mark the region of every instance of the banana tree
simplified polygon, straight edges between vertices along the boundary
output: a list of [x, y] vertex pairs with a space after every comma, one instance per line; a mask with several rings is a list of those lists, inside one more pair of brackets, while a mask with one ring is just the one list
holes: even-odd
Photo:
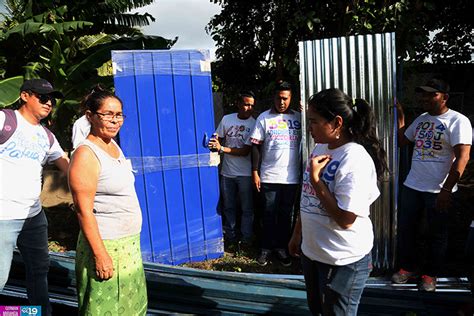
[[[34, 1], [8, 0], [16, 4], [0, 26], [0, 78], [7, 78], [0, 82], [0, 107], [9, 106], [17, 101], [20, 84], [25, 79], [40, 77], [47, 79], [65, 94], [65, 98], [59, 102], [50, 119], [53, 123], [52, 128], [65, 149], [70, 147], [70, 133], [72, 122], [78, 113], [80, 100], [93, 84], [101, 83], [111, 88], [113, 83], [111, 73], [103, 70], [110, 64], [111, 50], [128, 49], [169, 49], [177, 39], [170, 40], [157, 36], [146, 36], [132, 27], [133, 23], [143, 24], [145, 19], [124, 19], [117, 5], [108, 11], [100, 5], [101, 12], [107, 11], [108, 16], [122, 16], [122, 20], [118, 19], [107, 27], [117, 33], [109, 34], [102, 31], [106, 27], [99, 28], [94, 24], [100, 17], [94, 16], [94, 23], [87, 20], [93, 12], [93, 1], [80, 1], [83, 9], [79, 10], [76, 2], [72, 5], [55, 6], [47, 0]], [[38, 4], [44, 4], [43, 11], [35, 14], [38, 10]], [[117, 2], [126, 3], [132, 1], [106, 1], [112, 3]], [[21, 2], [25, 2], [25, 6], [17, 6]]]

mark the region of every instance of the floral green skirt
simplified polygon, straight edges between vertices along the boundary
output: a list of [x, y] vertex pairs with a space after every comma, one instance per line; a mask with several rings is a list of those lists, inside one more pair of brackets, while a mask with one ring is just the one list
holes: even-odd
[[115, 240], [103, 240], [104, 244], [113, 261], [114, 269], [114, 273], [112, 278], [108, 280], [99, 280], [96, 275], [95, 262], [89, 244], [81, 232], [78, 239], [76, 254], [76, 265], [75, 265], [79, 311], [79, 315], [97, 316], [108, 315], [122, 315], [127, 316], [146, 315], [147, 307], [147, 297], [146, 282], [141, 255], [140, 244], [140, 234]]

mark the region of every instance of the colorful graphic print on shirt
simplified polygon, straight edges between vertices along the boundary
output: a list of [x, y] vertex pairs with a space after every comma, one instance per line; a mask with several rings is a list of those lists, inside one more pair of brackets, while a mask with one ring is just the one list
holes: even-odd
[[269, 140], [272, 144], [271, 148], [295, 148], [299, 146], [299, 141], [301, 133], [301, 124], [299, 120], [295, 120], [279, 118], [272, 118], [268, 120], [268, 129], [267, 131]]
[[226, 143], [226, 146], [233, 148], [242, 148], [251, 130], [251, 128], [244, 125], [231, 125], [226, 131], [225, 135], [224, 135]]
[[444, 143], [446, 126], [440, 123], [436, 123], [431, 121], [427, 121], [423, 122], [419, 122], [416, 127], [415, 131], [413, 160], [418, 160], [438, 162], [439, 158], [439, 153], [442, 151]]

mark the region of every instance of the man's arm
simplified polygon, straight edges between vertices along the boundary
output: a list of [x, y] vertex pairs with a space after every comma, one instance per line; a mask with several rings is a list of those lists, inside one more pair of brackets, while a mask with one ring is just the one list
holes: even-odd
[[455, 159], [451, 167], [447, 178], [443, 186], [443, 190], [451, 191], [452, 189], [459, 180], [462, 175], [469, 160], [470, 154], [471, 145], [459, 144], [453, 147]]
[[461, 177], [470, 158], [470, 153], [471, 145], [463, 144], [457, 144], [453, 148], [455, 159], [451, 167], [446, 180], [443, 185], [441, 190], [437, 197], [436, 206], [438, 210], [443, 210], [447, 209], [449, 205], [450, 197], [452, 190]]
[[67, 175], [69, 166], [69, 157], [68, 159], [66, 152], [64, 155], [57, 159], [53, 161], [53, 162], [59, 170], [60, 170], [65, 174], [63, 175]]
[[261, 185], [259, 173], [260, 163], [260, 158], [261, 154], [260, 152], [261, 148], [261, 144], [255, 144], [255, 142], [252, 146], [252, 177], [254, 184], [254, 185], [258, 192], [260, 192], [260, 187]]
[[226, 147], [222, 146], [222, 152], [228, 154], [238, 156], [247, 156], [250, 152], [252, 147], [248, 145], [244, 145], [244, 147], [242, 148], [236, 148]]
[[406, 128], [405, 123], [405, 117], [402, 105], [397, 100], [396, 104], [397, 118], [398, 131], [397, 132], [398, 146], [401, 147], [407, 145], [411, 143], [409, 139], [405, 136], [405, 132]]
[[245, 146], [241, 148], [235, 148], [222, 146], [221, 143], [223, 143], [224, 139], [220, 138], [216, 139], [214, 138], [209, 141], [209, 143], [210, 147], [215, 148], [219, 153], [223, 153], [232, 155], [237, 156], [247, 156], [250, 152], [251, 150], [251, 146], [247, 145], [243, 145]]

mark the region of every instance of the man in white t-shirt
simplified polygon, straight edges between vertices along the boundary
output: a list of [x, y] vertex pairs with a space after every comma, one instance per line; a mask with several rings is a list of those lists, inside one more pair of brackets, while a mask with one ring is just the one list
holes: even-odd
[[91, 125], [86, 116], [87, 115], [82, 115], [81, 117], [74, 122], [72, 130], [72, 143], [73, 149], [76, 149], [82, 141], [84, 141], [90, 132]]
[[49, 82], [43, 79], [31, 79], [23, 83], [20, 90], [20, 108], [12, 113], [14, 120], [7, 118], [6, 112], [0, 110], [0, 135], [2, 139], [0, 146], [0, 171], [2, 175], [2, 182], [0, 189], [0, 288], [1, 291], [8, 279], [14, 248], [17, 246], [23, 258], [26, 270], [26, 287], [30, 305], [42, 305], [42, 315], [51, 315], [51, 308], [49, 303], [47, 274], [49, 269], [49, 265], [47, 220], [40, 202], [41, 180], [43, 166], [48, 163], [53, 163], [62, 171], [66, 173], [69, 161], [55, 137], [41, 125], [40, 121], [49, 115], [56, 102], [56, 98], [62, 98], [63, 94], [55, 90]]
[[[233, 243], [238, 242], [241, 237], [242, 243], [247, 244], [251, 243], [253, 235], [253, 220], [254, 216], [253, 207], [253, 195], [251, 171], [251, 162], [249, 136], [255, 125], [255, 120], [252, 116], [255, 97], [252, 91], [241, 92], [237, 102], [238, 112], [224, 116], [217, 128], [216, 133], [219, 136], [210, 140], [209, 144], [209, 148], [223, 154], [223, 161], [221, 171], [221, 189], [223, 200], [225, 223], [224, 230], [226, 242]], [[241, 236], [237, 231], [237, 197], [239, 197], [242, 212], [240, 228]]]
[[[474, 208], [471, 207], [471, 218], [472, 220], [468, 231], [468, 235], [466, 240], [464, 252], [464, 256], [467, 264], [467, 273], [468, 279], [470, 283], [471, 294], [474, 298]], [[474, 142], [474, 114], [468, 117], [471, 123], [473, 137], [472, 141]], [[474, 164], [474, 155], [471, 150], [471, 157], [470, 164]], [[471, 306], [471, 314], [474, 307], [474, 300]], [[471, 178], [469, 174], [465, 175], [467, 179]], [[467, 167], [466, 169], [471, 171], [472, 175], [472, 168]]]
[[[417, 117], [411, 125], [405, 130], [404, 114], [401, 106], [397, 104], [398, 120], [398, 135], [399, 145], [411, 144], [413, 148], [412, 165], [401, 192], [400, 205], [398, 215], [398, 254], [400, 270], [392, 276], [392, 282], [400, 284], [421, 275], [419, 286], [419, 291], [436, 291], [436, 278], [441, 269], [447, 246], [448, 229], [447, 224], [452, 192], [457, 191], [457, 182], [463, 173], [469, 157], [472, 140], [472, 131], [470, 123], [467, 117], [447, 107], [447, 101], [449, 97], [449, 86], [444, 80], [434, 78], [424, 85], [416, 88], [421, 97], [421, 104], [426, 112]], [[420, 217], [425, 209], [428, 226], [428, 234], [426, 244], [428, 252], [422, 263], [417, 263], [417, 234], [421, 227]]]
[[273, 250], [277, 258], [283, 266], [291, 266], [291, 260], [287, 252], [287, 247], [291, 232], [291, 221], [293, 208], [299, 183], [301, 183], [301, 155], [300, 151], [301, 133], [301, 113], [289, 109], [291, 98], [291, 87], [289, 83], [282, 81], [277, 87], [272, 108], [264, 112], [257, 118], [255, 127], [250, 137], [253, 146], [252, 155], [252, 173], [254, 184], [257, 190], [262, 193], [264, 211], [260, 253], [257, 259], [258, 264], [264, 266], [268, 263], [270, 254]]

